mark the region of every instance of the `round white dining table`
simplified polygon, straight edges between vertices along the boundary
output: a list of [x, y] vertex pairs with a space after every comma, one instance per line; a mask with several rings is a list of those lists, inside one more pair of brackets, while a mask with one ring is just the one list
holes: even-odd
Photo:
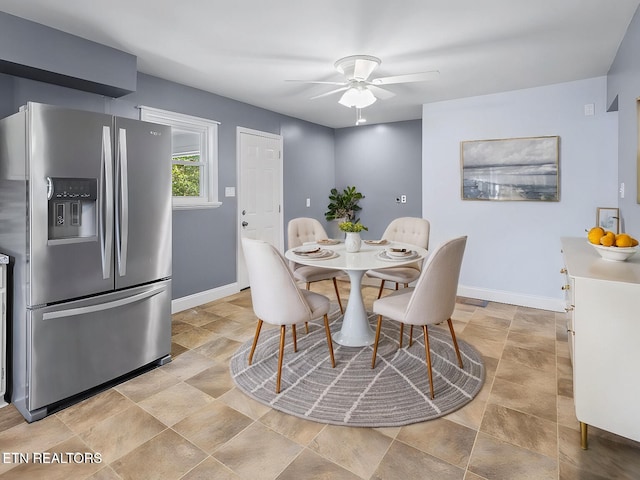
[[[421, 261], [429, 254], [426, 249], [408, 244], [391, 242], [384, 245], [368, 244], [363, 241], [361, 249], [357, 252], [351, 253], [346, 252], [344, 241], [334, 245], [317, 245], [322, 249], [330, 251], [332, 255], [319, 258], [298, 254], [300, 247], [290, 249], [285, 252], [285, 257], [289, 260], [305, 265], [342, 270], [348, 274], [350, 280], [351, 288], [347, 307], [345, 311], [341, 330], [333, 334], [333, 340], [342, 346], [356, 347], [374, 344], [375, 334], [370, 326], [362, 295], [362, 280], [366, 271], [373, 269], [380, 269], [401, 266]], [[391, 258], [383, 252], [390, 248], [404, 248], [416, 253], [409, 258]], [[305, 244], [306, 248], [316, 244]]]

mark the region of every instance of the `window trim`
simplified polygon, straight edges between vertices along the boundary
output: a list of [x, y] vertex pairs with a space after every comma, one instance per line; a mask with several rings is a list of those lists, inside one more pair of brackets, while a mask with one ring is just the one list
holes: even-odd
[[172, 205], [174, 209], [216, 208], [222, 205], [218, 196], [218, 128], [219, 122], [203, 118], [146, 106], [139, 106], [141, 120], [162, 124], [199, 134], [201, 139], [201, 149], [200, 156], [204, 164], [204, 180], [200, 185], [203, 195], [196, 197], [178, 197], [172, 196]]

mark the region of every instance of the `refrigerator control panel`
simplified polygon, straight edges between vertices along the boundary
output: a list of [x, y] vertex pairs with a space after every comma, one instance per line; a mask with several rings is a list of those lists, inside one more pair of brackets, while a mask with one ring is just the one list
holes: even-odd
[[71, 178], [47, 177], [48, 219], [49, 243], [54, 244], [60, 242], [67, 243], [71, 241], [80, 241], [97, 236], [97, 178]]
[[47, 195], [49, 200], [56, 199], [83, 199], [95, 201], [97, 197], [97, 179], [77, 178], [63, 178], [47, 177]]

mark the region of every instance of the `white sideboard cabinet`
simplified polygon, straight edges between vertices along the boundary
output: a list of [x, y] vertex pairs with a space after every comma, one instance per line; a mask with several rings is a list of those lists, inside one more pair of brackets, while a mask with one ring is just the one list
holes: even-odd
[[8, 404], [3, 400], [6, 392], [7, 376], [7, 358], [6, 325], [7, 303], [7, 267], [9, 259], [7, 255], [0, 254], [0, 339], [0, 407], [6, 406]]
[[561, 241], [566, 281], [562, 288], [566, 291], [568, 338], [573, 368], [573, 381], [576, 416], [581, 424], [581, 447], [587, 449], [587, 426], [590, 425], [640, 442], [640, 253], [623, 262], [608, 261], [601, 258], [585, 237], [563, 237]]

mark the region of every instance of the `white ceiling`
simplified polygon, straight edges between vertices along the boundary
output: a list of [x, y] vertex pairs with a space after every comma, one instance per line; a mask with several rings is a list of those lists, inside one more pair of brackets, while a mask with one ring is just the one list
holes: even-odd
[[388, 86], [397, 96], [378, 102], [362, 111], [370, 124], [420, 118], [423, 103], [526, 88], [606, 75], [640, 0], [314, 0], [112, 0], [108, 1], [66, 0], [0, 0], [1, 11], [41, 23], [137, 55], [139, 71], [291, 116], [335, 128], [355, 125], [355, 111], [338, 104], [339, 94], [312, 100], [308, 98], [336, 87], [285, 82], [289, 79], [342, 81], [332, 64], [340, 57], [357, 54], [375, 55], [383, 60], [372, 77], [440, 70], [439, 78], [430, 82]]

